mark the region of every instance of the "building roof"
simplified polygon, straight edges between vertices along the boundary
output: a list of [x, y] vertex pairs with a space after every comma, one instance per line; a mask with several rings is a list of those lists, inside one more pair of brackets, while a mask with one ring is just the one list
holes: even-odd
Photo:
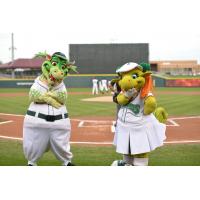
[[0, 69], [14, 69], [18, 68], [27, 69], [25, 68], [39, 69], [44, 61], [46, 59], [42, 58], [35, 58], [29, 59], [19, 58], [21, 59], [17, 59], [12, 62], [10, 62], [3, 64], [0, 65]]
[[157, 64], [162, 65], [177, 64], [197, 64], [197, 60], [160, 60], [156, 61], [150, 61], [150, 64]]

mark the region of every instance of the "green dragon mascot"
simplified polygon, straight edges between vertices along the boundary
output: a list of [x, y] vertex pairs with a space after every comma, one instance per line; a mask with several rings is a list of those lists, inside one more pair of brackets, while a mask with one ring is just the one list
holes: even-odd
[[55, 154], [56, 158], [60, 160], [64, 166], [71, 166], [72, 153], [70, 151], [69, 138], [70, 140], [71, 127], [69, 118], [67, 110], [65, 104], [67, 97], [67, 91], [65, 85], [63, 81], [70, 71], [74, 71], [77, 72], [74, 63], [69, 62], [65, 55], [63, 53], [59, 52], [54, 53], [52, 56], [46, 53], [38, 53], [35, 57], [41, 57], [46, 58], [41, 67], [42, 73], [40, 76], [36, 78], [34, 83], [30, 89], [29, 96], [30, 102], [31, 102], [26, 114], [24, 121], [23, 130], [23, 147], [25, 156], [28, 161], [28, 165], [33, 166], [37, 165], [37, 162], [46, 151], [50, 149]]

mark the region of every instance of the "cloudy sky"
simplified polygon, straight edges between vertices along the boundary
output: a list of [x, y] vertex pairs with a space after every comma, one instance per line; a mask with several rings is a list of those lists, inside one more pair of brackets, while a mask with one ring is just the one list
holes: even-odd
[[23, 0], [13, 1], [15, 0], [7, 0], [1, 4], [0, 21], [0, 60], [7, 63], [11, 58], [11, 52], [8, 50], [11, 45], [11, 32], [14, 32], [15, 45], [16, 49], [15, 54], [15, 58], [24, 58], [32, 57], [35, 53], [45, 50], [50, 53], [57, 51], [61, 51], [68, 55], [68, 44], [73, 43], [134, 43], [147, 42], [150, 46], [150, 60], [196, 59], [200, 64], [200, 10], [198, 4], [198, 0], [181, 1], [175, 0], [137, 0], [139, 1], [131, 0], [98, 0], [70, 0], [72, 1], [62, 0], [51, 1], [31, 0], [27, 1]]

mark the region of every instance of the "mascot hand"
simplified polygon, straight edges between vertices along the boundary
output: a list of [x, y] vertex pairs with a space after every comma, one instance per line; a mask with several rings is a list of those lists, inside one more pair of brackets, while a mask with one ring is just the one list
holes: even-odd
[[131, 88], [133, 89], [130, 89], [124, 92], [124, 96], [130, 99], [131, 98], [136, 94], [137, 94], [137, 90], [135, 88]]
[[144, 102], [144, 114], [147, 115], [148, 115], [155, 111], [156, 107], [157, 107], [157, 105], [155, 97], [151, 96], [150, 96], [146, 98]]
[[164, 108], [163, 107], [159, 107], [155, 109], [157, 110], [154, 111], [155, 118], [156, 117], [160, 123], [166, 123], [168, 115], [168, 114]]
[[62, 105], [53, 99], [54, 100], [51, 104], [52, 106], [58, 109], [62, 106]]
[[55, 99], [57, 97], [55, 93], [49, 91], [49, 92], [46, 93], [46, 96], [51, 97]]
[[62, 106], [61, 104], [51, 97], [47, 96], [49, 95], [47, 94], [43, 96], [44, 101], [48, 104], [58, 109], [59, 108]]
[[123, 105], [124, 105], [128, 104], [130, 99], [127, 97], [122, 93], [121, 93], [117, 96], [117, 100], [118, 104]]

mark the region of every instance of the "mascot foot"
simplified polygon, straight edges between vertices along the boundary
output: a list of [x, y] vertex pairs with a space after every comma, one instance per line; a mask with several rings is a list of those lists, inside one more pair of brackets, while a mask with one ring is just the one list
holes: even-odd
[[133, 166], [128, 164], [124, 161], [122, 160], [116, 160], [110, 165], [113, 166]]
[[70, 162], [66, 165], [69, 166], [76, 166], [72, 163]]

